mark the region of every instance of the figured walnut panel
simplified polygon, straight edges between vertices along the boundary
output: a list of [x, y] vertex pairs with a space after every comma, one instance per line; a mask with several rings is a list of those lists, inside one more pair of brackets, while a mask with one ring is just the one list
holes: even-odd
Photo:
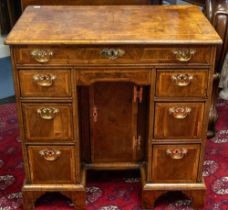
[[[129, 83], [113, 82], [110, 83], [106, 82], [96, 83], [90, 87], [90, 94], [91, 116], [91, 142], [92, 146], [91, 148], [92, 162], [95, 163], [131, 162], [137, 159], [137, 147], [136, 143], [133, 138], [134, 135], [136, 140], [137, 136], [136, 135], [137, 129], [137, 120], [136, 103], [133, 102], [133, 84]], [[96, 116], [94, 112], [94, 111], [96, 111]]]
[[[39, 50], [51, 53], [51, 56], [46, 56], [47, 62], [44, 64], [65, 64], [63, 65], [72, 64], [136, 64], [167, 63], [184, 64], [188, 63], [193, 64], [210, 64], [211, 60], [211, 47], [207, 46], [197, 46], [199, 45], [187, 46], [183, 45], [177, 46], [146, 46], [142, 45], [138, 46], [132, 45], [127, 45], [123, 46], [119, 45], [109, 45], [105, 46], [93, 46], [95, 47], [87, 46], [67, 47], [45, 46], [47, 47], [39, 46], [26, 46], [15, 48], [16, 63], [21, 64], [39, 64], [35, 57], [30, 54], [35, 50]], [[177, 49], [188, 50], [192, 49], [195, 50], [195, 54], [191, 56], [190, 60], [186, 62], [182, 62], [177, 59], [173, 51]], [[120, 49], [124, 51], [124, 54], [114, 59], [107, 58], [102, 55], [102, 49], [112, 49], [116, 50]]]
[[[33, 193], [24, 193], [24, 209], [33, 209], [32, 203], [40, 192], [51, 191], [65, 191], [76, 202], [75, 209], [84, 209], [85, 173], [86, 167], [96, 169], [118, 169], [137, 168], [141, 167], [142, 174], [147, 173], [142, 178], [143, 187], [150, 186], [147, 190], [151, 192], [155, 189], [154, 198], [160, 194], [159, 189], [153, 186], [158, 186], [160, 182], [165, 190], [182, 190], [188, 192], [193, 190], [195, 198], [199, 194], [195, 189], [205, 189], [197, 185], [201, 180], [208, 109], [210, 105], [211, 86], [216, 46], [221, 43], [221, 39], [198, 7], [194, 6], [179, 6], [76, 6], [32, 6], [27, 8], [14, 28], [8, 36], [5, 43], [10, 45], [13, 61], [15, 89], [19, 114], [19, 119], [26, 173], [26, 179], [25, 188]], [[30, 83], [28, 73], [37, 69], [41, 72], [52, 70], [52, 74], [69, 69], [72, 78], [68, 78], [69, 72], [61, 74], [62, 84], [55, 80], [51, 91], [42, 91]], [[192, 79], [188, 89], [180, 91], [168, 80], [170, 68], [180, 73], [189, 72], [197, 79], [197, 83]], [[75, 195], [75, 187], [81, 195], [79, 203]], [[74, 86], [71, 91], [67, 83]], [[198, 203], [202, 203], [202, 192]], [[179, 186], [173, 186], [179, 182]]]
[[[75, 183], [75, 150], [73, 146], [29, 146], [28, 149], [29, 166], [31, 175], [31, 180], [33, 184], [66, 184]], [[43, 154], [48, 153], [50, 154]]]
[[[152, 182], [170, 183], [181, 182], [195, 182], [197, 177], [200, 149], [200, 145], [154, 145], [152, 152], [152, 166], [151, 170], [152, 176]], [[182, 156], [180, 155], [179, 159], [176, 157], [168, 154], [170, 151], [176, 153], [185, 151], [187, 153]]]
[[[40, 103], [42, 104], [36, 103], [23, 103], [22, 106], [23, 117], [25, 128], [25, 133], [27, 141], [40, 141], [38, 142], [49, 141], [53, 142], [56, 141], [69, 141], [73, 139], [73, 131], [72, 126], [73, 128], [72, 113], [72, 104]], [[43, 108], [53, 108], [59, 111], [53, 115], [53, 119], [43, 119], [40, 113], [38, 113], [38, 109], [42, 109]], [[45, 114], [42, 115], [45, 117]]]
[[[21, 96], [28, 97], [62, 97], [71, 96], [71, 81], [70, 70], [44, 70], [38, 69], [40, 70], [32, 70], [28, 69], [30, 70], [20, 70], [19, 73], [19, 78], [21, 90]], [[38, 76], [37, 80], [33, 78]], [[50, 77], [54, 77], [51, 80]], [[41, 84], [38, 83], [40, 82]]]
[[156, 89], [156, 96], [161, 97], [172, 97], [176, 96], [183, 97], [200, 97], [207, 96], [208, 75], [208, 71], [206, 70], [198, 70], [200, 69], [191, 70], [185, 69], [187, 70], [158, 70], [157, 72]]
[[[204, 103], [182, 103], [176, 102], [172, 103], [166, 102], [168, 103], [156, 103], [155, 108], [155, 120], [154, 133], [154, 137], [158, 139], [184, 139], [182, 138], [188, 139], [192, 139], [201, 138], [202, 132], [203, 121], [204, 109]], [[182, 109], [186, 109], [186, 111], [178, 113], [178, 109]], [[176, 115], [169, 109], [173, 109], [177, 111]], [[189, 108], [190, 112], [188, 114]]]
[[198, 7], [190, 5], [176, 5], [174, 6], [157, 6], [153, 7], [143, 6], [80, 6], [76, 7], [70, 6], [54, 6], [28, 7], [22, 17], [8, 36], [6, 40], [6, 44], [46, 44], [108, 44], [181, 44], [218, 44], [222, 42], [220, 38]]

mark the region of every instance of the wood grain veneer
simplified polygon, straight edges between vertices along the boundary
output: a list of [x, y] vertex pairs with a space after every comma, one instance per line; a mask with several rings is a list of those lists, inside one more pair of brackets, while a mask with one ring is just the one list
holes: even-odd
[[[202, 133], [201, 133], [203, 121], [204, 107], [204, 103], [199, 103], [195, 102], [193, 103], [185, 102], [187, 103], [173, 102], [160, 102], [155, 104], [155, 116], [154, 137], [161, 139], [174, 138], [176, 139], [201, 138]], [[182, 113], [182, 109], [189, 109], [189, 114], [184, 110]], [[177, 110], [175, 115], [171, 110]], [[179, 108], [181, 110], [179, 113]], [[180, 115], [180, 117], [177, 116]]]
[[[182, 183], [195, 182], [197, 178], [198, 165], [200, 150], [200, 146], [198, 145], [154, 145], [153, 148], [153, 157], [152, 178], [154, 182], [159, 183], [171, 183], [175, 182], [178, 183], [178, 182]], [[177, 150], [179, 149], [186, 149], [186, 153], [183, 158], [179, 159], [174, 159], [170, 156], [167, 154], [167, 150]]]
[[[29, 146], [28, 148], [29, 162], [30, 166], [31, 178], [32, 183], [37, 184], [44, 184], [48, 183], [55, 184], [71, 184], [75, 183], [75, 160], [74, 155], [75, 151], [73, 147], [67, 146]], [[45, 149], [47, 149], [51, 151], [54, 150], [60, 152], [59, 158], [58, 156], [55, 160], [47, 160], [42, 155], [41, 157], [40, 152]]]
[[[53, 71], [52, 69], [47, 70], [47, 69], [43, 70], [37, 69], [39, 70], [29, 69], [27, 70], [23, 70], [19, 71], [20, 84], [21, 88], [21, 96], [24, 97], [68, 97], [72, 96], [70, 83], [71, 79], [71, 72], [68, 70], [61, 70], [61, 69]], [[39, 78], [42, 79], [41, 84], [39, 84]], [[42, 87], [42, 83], [44, 84]]]
[[[21, 19], [7, 37], [6, 43], [11, 44], [46, 44], [96, 44], [125, 44], [129, 43], [152, 44], [201, 44], [213, 44], [222, 43], [218, 35], [200, 10], [197, 6], [118, 6], [80, 6], [76, 7], [68, 6], [28, 6]], [[90, 23], [92, 19], [94, 24]]]
[[85, 209], [85, 191], [86, 170], [114, 170], [139, 169], [142, 177], [142, 208], [152, 208], [158, 197], [169, 191], [181, 191], [192, 199], [194, 208], [203, 208], [204, 202], [205, 186], [202, 176], [209, 108], [210, 107], [216, 47], [222, 41], [199, 9], [194, 6], [82, 6], [75, 7], [64, 6], [29, 6], [5, 41], [11, 46], [14, 80], [17, 103], [18, 118], [25, 166], [26, 178], [23, 190], [24, 209], [33, 210], [35, 201], [44, 193], [58, 191], [72, 199], [77, 210]]
[[[52, 140], [66, 141], [73, 140], [73, 131], [72, 108], [72, 104], [41, 103], [43, 104], [37, 103], [23, 103], [22, 108], [23, 116], [25, 124], [25, 134], [28, 141], [54, 141]], [[48, 108], [55, 109], [59, 111], [55, 114], [53, 114], [53, 119], [44, 119], [41, 114], [37, 111], [41, 109], [46, 109]]]
[[173, 71], [172, 69], [168, 70], [161, 70], [157, 71], [157, 75], [156, 76], [157, 80], [156, 87], [156, 96], [161, 97], [205, 97], [207, 96], [208, 74], [208, 70], [203, 69], [203, 70], [199, 69], [198, 71], [194, 70], [177, 70]]
[[[33, 45], [28, 47], [26, 46], [22, 46], [19, 48], [15, 48], [16, 60], [17, 64], [27, 65], [30, 64], [37, 64], [37, 61], [30, 55], [34, 49], [48, 49], [52, 51], [54, 55], [50, 58], [48, 63], [54, 65], [67, 65], [78, 64], [85, 65], [89, 64], [93, 65], [98, 64], [107, 64], [111, 65], [118, 64], [137, 64], [135, 63], [144, 64], [156, 63], [165, 64], [182, 64], [176, 58], [175, 54], [172, 51], [174, 46], [166, 46], [158, 45], [160, 46], [146, 45], [112, 45], [98, 46], [96, 45], [92, 47], [87, 45], [68, 47], [58, 47], [49, 45], [44, 47], [40, 45], [36, 46], [34, 42]], [[181, 45], [176, 49], [192, 49], [196, 50], [196, 53], [189, 62], [190, 64], [201, 65], [209, 65], [211, 58], [211, 47], [207, 46], [191, 45], [192, 46]], [[119, 49], [124, 50], [125, 53], [117, 59], [108, 59], [102, 56], [101, 57], [101, 53], [103, 49]]]

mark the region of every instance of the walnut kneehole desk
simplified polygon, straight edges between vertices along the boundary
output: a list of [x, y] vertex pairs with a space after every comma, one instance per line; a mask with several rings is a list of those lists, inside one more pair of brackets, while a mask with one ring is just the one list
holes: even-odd
[[222, 41], [199, 9], [193, 6], [35, 6], [30, 6], [25, 11], [16, 25], [6, 39], [6, 44], [10, 44], [13, 66], [14, 80], [17, 102], [17, 108], [26, 174], [26, 179], [22, 189], [25, 210], [33, 210], [36, 199], [46, 192], [57, 191], [72, 199], [76, 209], [85, 209], [86, 170], [110, 170], [137, 169], [141, 171], [142, 189], [142, 208], [151, 208], [159, 197], [169, 191], [181, 191], [191, 198], [194, 207], [199, 208], [204, 204], [205, 185], [202, 178], [202, 167], [204, 155], [209, 108], [210, 106], [216, 47]]

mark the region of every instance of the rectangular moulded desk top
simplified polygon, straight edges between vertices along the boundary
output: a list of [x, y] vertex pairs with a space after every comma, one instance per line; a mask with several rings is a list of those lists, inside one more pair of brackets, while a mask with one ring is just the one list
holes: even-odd
[[197, 6], [190, 6], [186, 5], [182, 6], [176, 6], [31, 6], [27, 7], [19, 20], [4, 42], [7, 44], [12, 45], [35, 44], [33, 45], [46, 44], [64, 44], [68, 45], [81, 44], [219, 44], [222, 42], [219, 36], [204, 15]]

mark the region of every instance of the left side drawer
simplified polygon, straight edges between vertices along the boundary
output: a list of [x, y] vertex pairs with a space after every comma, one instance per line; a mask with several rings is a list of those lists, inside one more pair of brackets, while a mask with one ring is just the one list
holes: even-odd
[[75, 150], [73, 146], [28, 146], [28, 152], [29, 164], [31, 179], [32, 184], [68, 184], [75, 183], [76, 178], [75, 167]]
[[38, 142], [47, 141], [68, 141], [73, 139], [73, 130], [72, 109], [72, 105], [67, 103], [58, 104], [54, 103], [41, 103], [43, 104], [35, 103], [23, 103], [22, 108], [24, 123], [25, 134], [27, 141], [40, 141]]
[[55, 70], [51, 69], [47, 70], [33, 70], [27, 69], [29, 70], [19, 70], [19, 77], [21, 92], [21, 96], [26, 97], [67, 97], [71, 96], [71, 77], [70, 75], [71, 71], [69, 70]]

